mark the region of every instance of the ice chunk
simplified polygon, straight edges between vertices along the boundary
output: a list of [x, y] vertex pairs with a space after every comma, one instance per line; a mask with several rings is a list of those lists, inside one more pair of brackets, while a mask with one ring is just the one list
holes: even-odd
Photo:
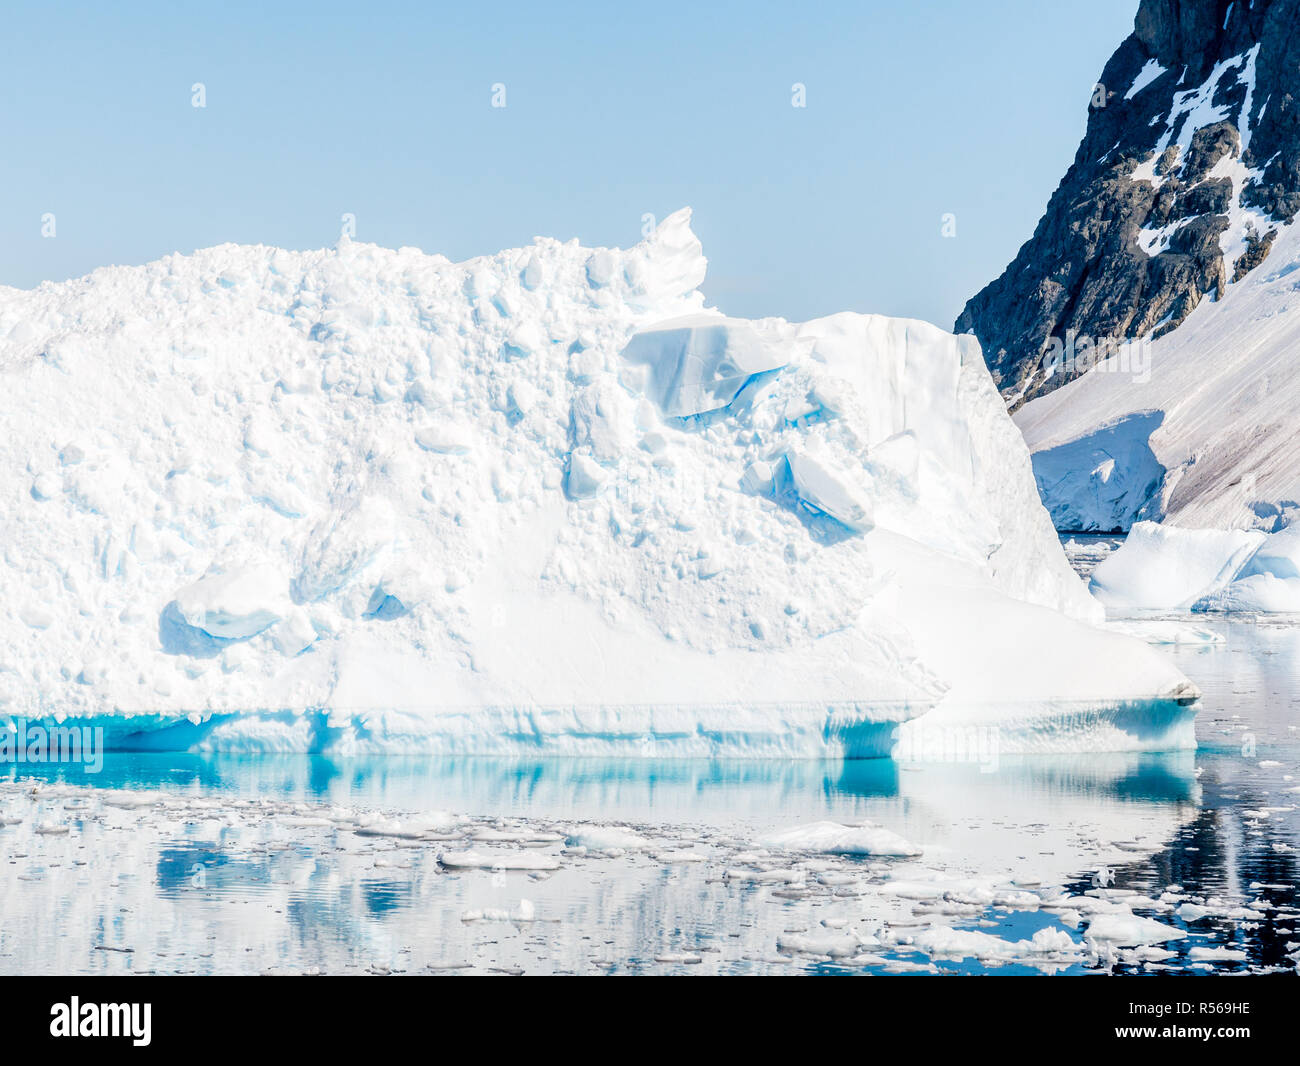
[[607, 477], [606, 473], [592, 457], [583, 453], [575, 452], [570, 455], [568, 472], [566, 480], [566, 491], [569, 497], [576, 500], [591, 498], [599, 492]]
[[776, 486], [776, 472], [771, 464], [762, 460], [751, 463], [746, 469], [740, 480], [741, 487], [744, 491], [757, 495], [775, 496]]
[[1124, 908], [1114, 912], [1099, 914], [1092, 919], [1086, 930], [1085, 937], [1090, 941], [1104, 941], [1119, 946], [1133, 946], [1157, 944], [1183, 939], [1187, 936], [1185, 931], [1150, 918], [1141, 917]]
[[566, 844], [571, 848], [584, 848], [591, 852], [612, 853], [644, 850], [651, 846], [651, 842], [643, 836], [623, 826], [606, 826], [590, 824], [576, 827], [566, 836]]
[[613, 278], [615, 270], [615, 260], [608, 250], [602, 249], [591, 254], [586, 265], [586, 274], [588, 282], [593, 288], [599, 288], [609, 285]]
[[854, 956], [871, 947], [879, 947], [879, 940], [874, 938], [864, 939], [853, 931], [827, 928], [804, 934], [788, 933], [777, 938], [777, 950], [783, 953], [809, 955], [836, 959]]
[[525, 266], [521, 272], [521, 282], [527, 290], [536, 290], [541, 286], [545, 277], [544, 268], [539, 258], [535, 254], [530, 256]]
[[1082, 954], [1081, 946], [1063, 930], [1050, 928], [1039, 929], [1030, 940], [1011, 941], [976, 930], [964, 930], [947, 927], [934, 927], [917, 934], [913, 940], [914, 946], [935, 958], [961, 959], [966, 958], [1004, 962], [1016, 960], [1032, 961], [1054, 958], [1060, 961], [1068, 961]]
[[282, 576], [271, 567], [256, 565], [210, 574], [177, 593], [175, 600], [176, 609], [187, 624], [214, 637], [225, 639], [244, 639], [260, 633], [280, 621], [288, 611], [287, 584]]
[[728, 406], [754, 375], [783, 367], [786, 358], [761, 340], [750, 323], [714, 315], [697, 315], [656, 324], [635, 334], [622, 353], [629, 362], [649, 366], [652, 397], [666, 415], [680, 417], [709, 412]]
[[512, 871], [552, 871], [560, 868], [561, 863], [554, 855], [532, 850], [522, 850], [498, 849], [481, 851], [473, 849], [459, 851], [446, 850], [439, 855], [440, 865], [454, 869], [478, 869]]
[[290, 657], [299, 654], [311, 645], [317, 638], [317, 634], [306, 612], [302, 608], [294, 606], [275, 628], [272, 634], [272, 640], [283, 655]]
[[40, 604], [33, 603], [26, 605], [19, 609], [18, 614], [19, 619], [31, 628], [43, 630], [53, 625], [55, 621], [55, 614], [46, 607]]
[[624, 391], [608, 380], [581, 388], [571, 406], [571, 423], [575, 444], [590, 448], [592, 454], [598, 461], [609, 462], [615, 460], [632, 447], [635, 429], [634, 401]]
[[707, 266], [700, 242], [690, 227], [691, 208], [682, 208], [665, 218], [650, 237], [633, 251], [627, 269], [628, 278], [637, 305], [655, 307], [693, 292], [703, 283]]
[[874, 825], [851, 826], [825, 821], [805, 826], [799, 826], [771, 835], [763, 841], [764, 847], [792, 851], [831, 854], [905, 857], [921, 855], [923, 850], [890, 830]]
[[831, 466], [827, 459], [809, 454], [792, 451], [786, 454], [783, 465], [777, 468], [774, 490], [778, 498], [790, 506], [801, 506], [826, 515], [855, 532], [864, 532], [873, 528], [870, 503], [865, 493], [855, 485], [848, 474]]
[[34, 479], [30, 493], [33, 498], [39, 501], [47, 501], [53, 498], [62, 491], [62, 481], [51, 473], [47, 472], [38, 476]]
[[416, 443], [425, 451], [453, 455], [463, 455], [470, 451], [469, 434], [464, 428], [453, 424], [421, 427], [416, 430], [414, 435]]

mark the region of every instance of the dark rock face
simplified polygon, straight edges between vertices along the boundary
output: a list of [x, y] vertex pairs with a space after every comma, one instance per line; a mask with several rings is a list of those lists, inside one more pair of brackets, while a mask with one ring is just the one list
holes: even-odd
[[1095, 351], [1128, 340], [1158, 336], [1177, 327], [1203, 297], [1213, 297], [1264, 261], [1279, 226], [1291, 222], [1300, 204], [1300, 0], [1141, 0], [1133, 31], [1107, 63], [1090, 103], [1086, 135], [1036, 230], [1004, 273], [968, 302], [954, 328], [977, 335], [1001, 392], [1012, 407], [1060, 386], [1089, 367], [1058, 358], [1071, 337], [1089, 338]]

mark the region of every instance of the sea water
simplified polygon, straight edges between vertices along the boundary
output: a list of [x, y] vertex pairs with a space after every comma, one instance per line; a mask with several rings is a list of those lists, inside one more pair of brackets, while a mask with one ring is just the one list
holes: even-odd
[[[1196, 753], [1001, 757], [995, 764], [901, 764], [885, 759], [846, 762], [424, 758], [110, 753], [94, 775], [75, 765], [7, 766], [0, 773], [0, 972], [171, 973], [635, 973], [1226, 972], [1295, 970], [1300, 941], [1300, 732], [1300, 626], [1294, 620], [1201, 620], [1223, 643], [1168, 646], [1182, 670], [1202, 688]], [[824, 822], [885, 827], [920, 852], [906, 855], [822, 853], [772, 846], [774, 834]], [[1090, 923], [1103, 911], [1150, 919], [1172, 931], [1142, 945], [1089, 938]]]

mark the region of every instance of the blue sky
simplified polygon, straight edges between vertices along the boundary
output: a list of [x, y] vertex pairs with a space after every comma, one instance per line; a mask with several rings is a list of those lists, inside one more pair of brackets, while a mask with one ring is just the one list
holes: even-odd
[[[845, 309], [915, 316], [949, 327], [966, 299], [1001, 271], [1033, 228], [1083, 135], [1089, 93], [1107, 57], [1131, 30], [1136, 0], [1067, 5], [1032, 0], [823, 3], [388, 3], [19, 3], [7, 3], [0, 59], [0, 284], [25, 286], [229, 241], [309, 248], [334, 243], [344, 211], [356, 215], [357, 240], [419, 247], [457, 260], [528, 242], [536, 234], [620, 247], [639, 240], [642, 217], [690, 205], [711, 266], [703, 291], [729, 314], [804, 319]], [[943, 214], [956, 215], [956, 238], [940, 236]], [[506, 108], [490, 106], [494, 83], [506, 85]], [[204, 83], [207, 107], [192, 107], [191, 85]], [[795, 82], [806, 85], [806, 108], [790, 106]], [[54, 213], [57, 236], [43, 238], [41, 218]]]

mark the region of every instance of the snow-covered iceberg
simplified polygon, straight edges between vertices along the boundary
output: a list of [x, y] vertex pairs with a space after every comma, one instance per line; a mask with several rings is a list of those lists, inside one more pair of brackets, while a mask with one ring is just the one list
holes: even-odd
[[1143, 521], [1134, 526], [1124, 544], [1099, 565], [1092, 578], [1092, 591], [1102, 603], [1119, 613], [1157, 611], [1300, 613], [1300, 527], [1292, 526], [1271, 534], [1255, 530], [1186, 529]]
[[1190, 685], [1144, 642], [1094, 628], [1101, 610], [1070, 571], [1035, 492], [1027, 451], [997, 396], [975, 342], [920, 323], [849, 313], [799, 325], [777, 320], [741, 322], [707, 309], [699, 290], [707, 262], [682, 210], [631, 250], [591, 249], [552, 240], [466, 262], [349, 242], [313, 253], [228, 245], [27, 291], [0, 290], [0, 500], [0, 600], [7, 608], [0, 650], [0, 718], [77, 716], [104, 724], [115, 745], [266, 750], [862, 755], [888, 753], [899, 725], [929, 712], [958, 727], [972, 715], [1005, 731], [1005, 750], [1049, 748], [1061, 721], [1070, 748], [1188, 746]]

